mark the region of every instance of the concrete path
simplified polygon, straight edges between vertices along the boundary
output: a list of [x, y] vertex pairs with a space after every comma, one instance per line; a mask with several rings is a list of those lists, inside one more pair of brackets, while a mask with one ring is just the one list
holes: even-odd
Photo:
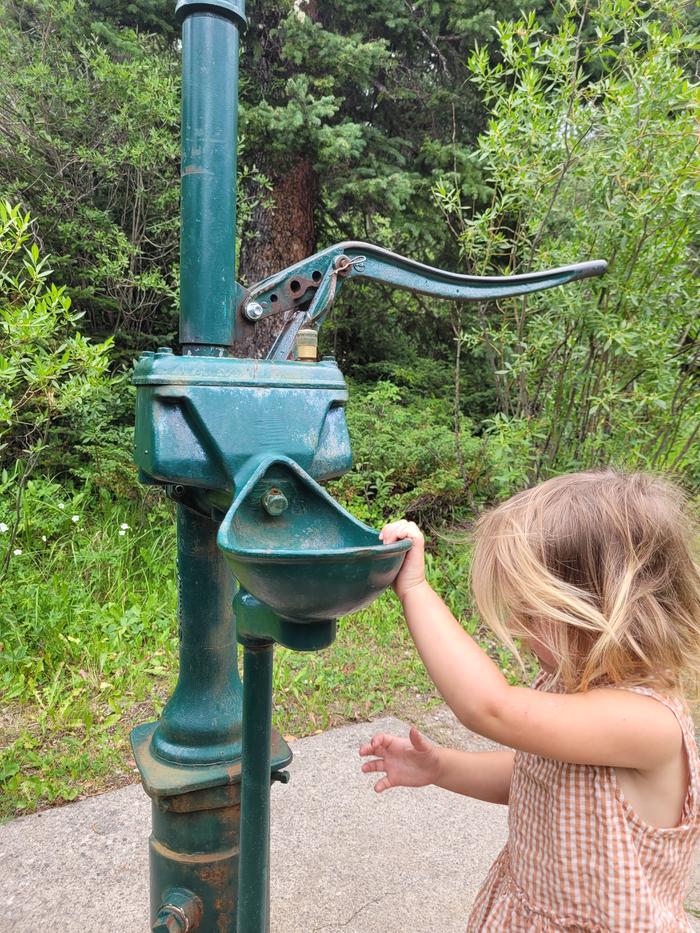
[[[272, 785], [271, 933], [463, 933], [470, 904], [491, 863], [506, 838], [506, 808], [476, 802], [435, 789], [398, 789], [378, 796], [371, 790], [374, 776], [359, 772], [358, 746], [376, 731], [407, 732], [407, 724], [388, 718], [369, 724], [348, 726], [294, 742], [290, 785]], [[24, 818], [0, 827], [0, 896], [4, 931], [23, 933], [59, 929], [75, 933], [99, 933], [116, 928], [124, 933], [146, 933], [148, 926], [148, 871], [147, 840], [150, 829], [150, 802], [138, 784]], [[477, 750], [487, 747], [482, 740], [464, 731], [445, 708], [424, 716], [419, 724], [434, 739]], [[689, 903], [700, 907], [700, 872], [695, 871]]]

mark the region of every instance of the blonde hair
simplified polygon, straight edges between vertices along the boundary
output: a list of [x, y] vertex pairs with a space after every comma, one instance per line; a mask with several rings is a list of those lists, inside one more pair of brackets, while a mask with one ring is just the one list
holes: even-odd
[[569, 693], [604, 684], [652, 685], [674, 692], [695, 692], [700, 672], [700, 569], [693, 559], [695, 532], [682, 492], [670, 482], [652, 475], [605, 470], [559, 476], [518, 494], [482, 516], [476, 525], [476, 545], [471, 568], [473, 593], [482, 619], [521, 660], [514, 639], [534, 640], [551, 652], [557, 665], [555, 675]]

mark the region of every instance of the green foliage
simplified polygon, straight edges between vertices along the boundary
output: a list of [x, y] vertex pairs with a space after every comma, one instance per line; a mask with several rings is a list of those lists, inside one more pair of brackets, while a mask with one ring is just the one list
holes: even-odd
[[[174, 525], [163, 506], [138, 512], [130, 505], [115, 505], [107, 495], [101, 497], [47, 480], [29, 480], [22, 502], [2, 607], [3, 650], [0, 654], [0, 682], [7, 699], [30, 696], [40, 702], [43, 693], [62, 671], [74, 671], [73, 686], [79, 686], [85, 675], [93, 686], [118, 675], [124, 684], [171, 635], [175, 606], [174, 592], [164, 601], [163, 595], [170, 587], [174, 557]], [[12, 519], [6, 486], [0, 489], [0, 529]], [[147, 616], [150, 624], [144, 628], [142, 617]]]
[[434, 523], [460, 519], [474, 509], [474, 496], [478, 489], [481, 494], [484, 475], [487, 471], [486, 452], [482, 441], [473, 435], [471, 422], [460, 414], [460, 436], [454, 432], [454, 412], [447, 401], [439, 399], [411, 399], [410, 393], [387, 381], [380, 381], [362, 394], [354, 393], [347, 413], [354, 458], [354, 470], [333, 484], [332, 493], [358, 516], [369, 522], [380, 525], [389, 518], [407, 515], [418, 521]]
[[0, 185], [6, 198], [19, 203], [41, 220], [44, 249], [51, 253], [57, 276], [66, 283], [73, 300], [86, 312], [88, 329], [94, 333], [140, 332], [153, 326], [157, 314], [160, 333], [173, 330], [178, 248], [179, 114], [179, 65], [174, 47], [113, 22], [101, 30], [100, 10], [80, 0], [74, 3], [37, 0], [18, 9], [8, 6], [0, 15], [0, 51], [5, 65], [0, 73]]
[[[173, 571], [175, 538], [171, 509], [161, 504], [146, 511], [131, 504], [115, 504], [110, 497], [45, 480], [29, 480], [22, 502], [14, 546], [9, 560], [0, 611], [0, 694], [6, 707], [31, 709], [26, 721], [19, 711], [3, 737], [0, 768], [5, 814], [44, 802], [72, 799], [94, 780], [122, 772], [127, 755], [128, 713], [135, 703], [150, 702], [155, 685], [172, 686], [177, 653], [176, 589]], [[0, 540], [8, 537], [7, 526], [13, 519], [13, 501], [6, 482], [0, 486]]]
[[[485, 116], [477, 90], [464, 83], [464, 62], [477, 40], [492, 49], [496, 18], [510, 14], [510, 3], [498, 0], [485, 8], [474, 0], [411, 4], [401, 0], [334, 3], [255, 0], [247, 6], [251, 25], [243, 37], [242, 73], [242, 122], [245, 132], [245, 159], [279, 185], [281, 218], [296, 205], [289, 205], [285, 175], [298, 162], [312, 163], [319, 192], [314, 212], [314, 234], [319, 247], [343, 239], [367, 239], [435, 265], [458, 269], [459, 254], [447, 231], [437, 222], [430, 188], [436, 179], [448, 171], [466, 199], [480, 201], [487, 192], [471, 149]], [[441, 362], [451, 357], [453, 347], [449, 311], [442, 303], [358, 285], [340, 298], [334, 313], [334, 347], [346, 368], [391, 359], [408, 366], [426, 355]], [[254, 222], [243, 233], [250, 240], [260, 233]], [[244, 251], [245, 280], [254, 250]], [[545, 6], [543, 0], [527, 0], [526, 8]], [[268, 217], [260, 227], [275, 226]]]
[[474, 272], [517, 272], [594, 258], [607, 258], [610, 269], [604, 278], [510, 301], [484, 311], [464, 336], [470, 344], [487, 346], [500, 412], [489, 428], [508, 465], [507, 484], [610, 461], [623, 465], [683, 471], [691, 484], [700, 480], [693, 449], [700, 427], [698, 292], [695, 257], [697, 145], [694, 111], [698, 92], [682, 66], [694, 39], [685, 32], [676, 6], [661, 0], [643, 4], [628, 0], [608, 0], [592, 6], [574, 3], [562, 13], [557, 31], [548, 35], [532, 16], [515, 23], [498, 24], [503, 62], [493, 66], [483, 49], [471, 56], [470, 71], [493, 111], [488, 128], [479, 141], [479, 156], [492, 186], [491, 206], [471, 217], [451, 185], [439, 185], [437, 195], [446, 213], [461, 226], [460, 245]]
[[128, 372], [120, 371], [104, 384], [95, 386], [88, 403], [78, 408], [69, 422], [60, 422], [50, 431], [42, 461], [44, 475], [59, 476], [75, 482], [92, 494], [103, 491], [113, 498], [133, 499], [145, 502], [148, 498], [147, 488], [138, 483], [137, 472], [133, 459], [133, 425], [135, 401], [135, 391]]
[[0, 375], [0, 440], [11, 455], [32, 449], [44, 439], [52, 422], [71, 417], [101, 383], [107, 368], [110, 339], [101, 344], [91, 344], [75, 327], [81, 315], [71, 311], [71, 303], [63, 288], [49, 282], [51, 271], [46, 257], [41, 258], [38, 245], [32, 236], [30, 216], [5, 202], [0, 204]]
[[[477, 38], [491, 45], [491, 31], [497, 17], [508, 12], [508, 3], [498, 2], [486, 11], [472, 0], [453, 0], [446, 4], [409, 5], [399, 0], [375, 0], [371, 3], [341, 3], [308, 4], [281, 0], [255, 0], [247, 6], [251, 27], [242, 37], [243, 119], [250, 159], [260, 152], [274, 170], [302, 155], [311, 157], [323, 174], [324, 223], [340, 224], [372, 222], [373, 215], [395, 218], [399, 226], [407, 226], [406, 211], [414, 220], [429, 207], [429, 181], [437, 167], [468, 169], [468, 145], [482, 116], [477, 95], [463, 86], [463, 61]], [[478, 170], [472, 179], [478, 185]]]
[[90, 342], [75, 328], [79, 315], [71, 311], [71, 303], [63, 288], [49, 281], [51, 270], [33, 237], [29, 215], [5, 202], [0, 202], [0, 447], [4, 466], [2, 477], [7, 501], [12, 501], [13, 514], [8, 514], [3, 525], [11, 530], [0, 552], [0, 578], [6, 571], [19, 527], [23, 492], [30, 476], [47, 452], [51, 432], [57, 425], [68, 422], [89, 404], [96, 391], [109, 383], [106, 375], [110, 340], [98, 345]]

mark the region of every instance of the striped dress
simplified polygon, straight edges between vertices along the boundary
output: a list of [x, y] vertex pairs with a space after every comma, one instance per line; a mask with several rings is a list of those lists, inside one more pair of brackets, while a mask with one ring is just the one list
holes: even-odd
[[[645, 823], [627, 802], [617, 782], [615, 768], [569, 764], [518, 751], [515, 756], [509, 803], [509, 838], [478, 894], [468, 924], [467, 933], [648, 933], [687, 933], [691, 929], [683, 908], [695, 844], [700, 835], [700, 763], [691, 718], [681, 702], [640, 686], [633, 690], [653, 697], [674, 711], [682, 730], [688, 759], [689, 785], [680, 824], [672, 828], [655, 828]], [[556, 689], [547, 674], [540, 674], [533, 686], [542, 690]]]

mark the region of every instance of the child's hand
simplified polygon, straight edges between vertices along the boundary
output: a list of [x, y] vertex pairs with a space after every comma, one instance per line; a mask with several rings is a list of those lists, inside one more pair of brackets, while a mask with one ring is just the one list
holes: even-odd
[[387, 789], [400, 786], [419, 787], [434, 783], [438, 780], [440, 768], [439, 747], [430, 742], [412, 726], [408, 739], [390, 735], [381, 734], [375, 735], [367, 745], [361, 747], [359, 754], [363, 756], [379, 756], [361, 765], [364, 773], [382, 771], [386, 774], [374, 785], [374, 790], [379, 793]]
[[394, 582], [393, 587], [398, 597], [402, 600], [407, 591], [425, 581], [424, 537], [416, 524], [405, 520], [400, 521], [385, 525], [382, 529], [379, 536], [381, 541], [385, 544], [390, 544], [398, 540], [409, 538], [412, 542], [412, 547], [407, 553], [400, 571]]

